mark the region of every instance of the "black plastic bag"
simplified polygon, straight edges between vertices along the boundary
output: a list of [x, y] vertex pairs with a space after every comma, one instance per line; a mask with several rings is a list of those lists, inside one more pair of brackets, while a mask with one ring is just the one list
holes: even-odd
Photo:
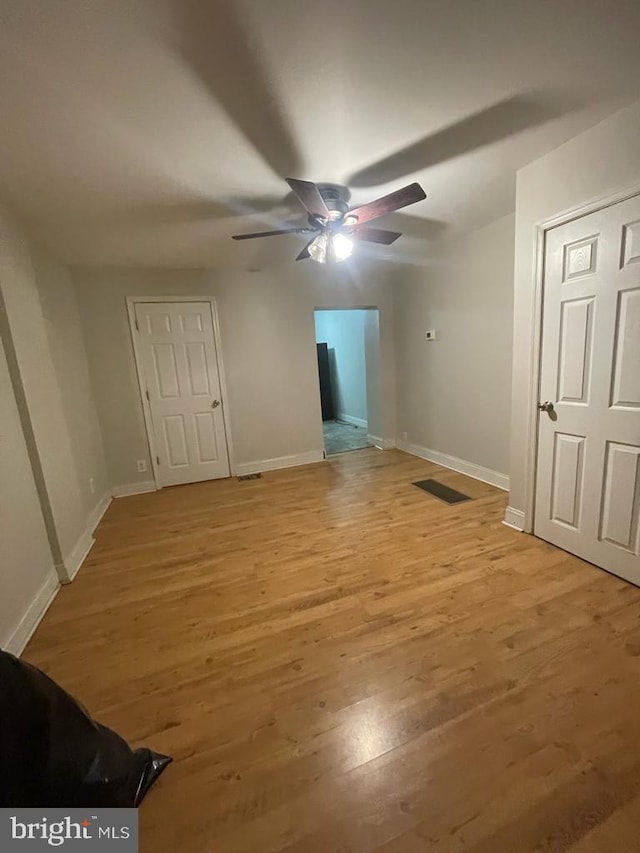
[[137, 807], [154, 782], [172, 759], [143, 748], [134, 750], [115, 732], [95, 722], [75, 700], [40, 670], [0, 650], [0, 807]]

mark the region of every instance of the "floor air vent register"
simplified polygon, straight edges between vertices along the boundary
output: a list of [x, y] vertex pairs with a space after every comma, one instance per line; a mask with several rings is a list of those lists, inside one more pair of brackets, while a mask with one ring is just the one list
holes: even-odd
[[463, 494], [433, 479], [428, 479], [412, 483], [424, 491], [449, 504], [455, 504], [466, 501], [471, 500], [469, 496]]

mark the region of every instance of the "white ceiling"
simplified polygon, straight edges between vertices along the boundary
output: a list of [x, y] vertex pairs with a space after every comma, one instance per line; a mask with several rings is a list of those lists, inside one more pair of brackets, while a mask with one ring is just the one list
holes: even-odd
[[[0, 192], [69, 262], [90, 264], [201, 265], [251, 266], [264, 250], [264, 242], [234, 243], [229, 235], [294, 220], [297, 210], [282, 179], [287, 176], [350, 184], [356, 204], [418, 179], [429, 198], [386, 224], [404, 222], [412, 238], [467, 231], [513, 210], [515, 171], [640, 96], [640, 4], [635, 0], [393, 0], [71, 0], [0, 0]], [[279, 237], [278, 258], [294, 257], [302, 237]], [[383, 252], [393, 257], [401, 242]]]

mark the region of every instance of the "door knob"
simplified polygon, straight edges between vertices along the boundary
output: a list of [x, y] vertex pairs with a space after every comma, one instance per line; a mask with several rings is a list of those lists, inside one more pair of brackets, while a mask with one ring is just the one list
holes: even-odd
[[537, 406], [540, 411], [549, 412], [554, 412], [554, 407], [553, 402], [547, 401], [542, 403], [538, 402]]
[[220, 401], [216, 399], [212, 403], [212, 408], [216, 409], [219, 405], [220, 407]]

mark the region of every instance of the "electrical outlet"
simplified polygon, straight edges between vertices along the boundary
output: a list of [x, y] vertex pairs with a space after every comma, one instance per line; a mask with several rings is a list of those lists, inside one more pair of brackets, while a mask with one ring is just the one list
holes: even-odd
[[147, 471], [147, 464], [146, 460], [142, 459], [143, 460], [137, 460], [137, 470], [139, 473], [143, 473]]
[[408, 435], [407, 431], [403, 431], [401, 434], [401, 439], [404, 441], [406, 441], [408, 437]]
[[425, 331], [425, 340], [428, 341], [432, 341], [436, 340], [436, 330], [432, 329]]
[[91, 494], [95, 494], [95, 481], [93, 477], [92, 477], [90, 478], [89, 479], [89, 486]]

